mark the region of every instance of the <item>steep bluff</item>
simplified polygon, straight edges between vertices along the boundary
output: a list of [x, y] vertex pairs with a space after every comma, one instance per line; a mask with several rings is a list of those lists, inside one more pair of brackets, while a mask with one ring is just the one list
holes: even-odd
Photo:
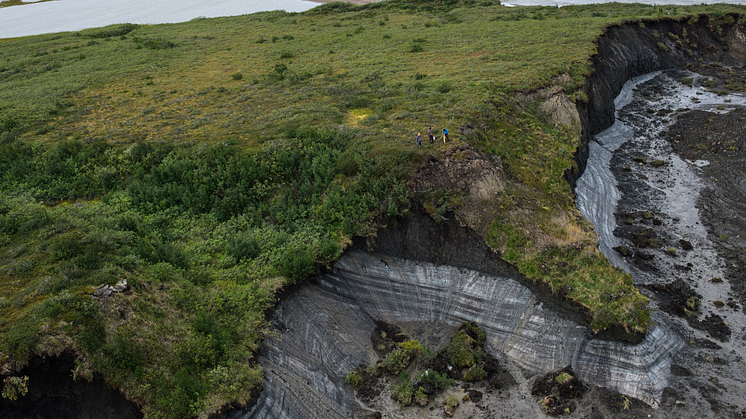
[[[703, 16], [680, 21], [669, 19], [635, 22], [610, 27], [597, 41], [597, 53], [593, 59], [593, 74], [585, 81], [584, 90], [589, 98], [586, 103], [577, 102], [582, 127], [581, 144], [576, 153], [577, 170], [567, 173], [567, 178], [573, 186], [585, 170], [588, 154], [588, 145], [592, 137], [612, 125], [614, 121], [614, 99], [621, 91], [625, 83], [632, 78], [655, 71], [685, 67], [703, 59], [731, 64], [743, 59], [744, 41], [744, 24], [738, 15], [728, 15], [731, 19], [719, 20]], [[691, 39], [695, 40], [684, 47], [667, 34], [675, 32], [680, 33], [682, 28], [687, 30]]]
[[[303, 418], [363, 417], [368, 409], [381, 411], [390, 417], [399, 417], [403, 414], [382, 395], [380, 404], [360, 407], [350, 386], [343, 384], [345, 374], [360, 365], [369, 365], [374, 359], [370, 339], [377, 320], [401, 325], [410, 335], [437, 349], [462, 321], [473, 321], [485, 328], [487, 335], [486, 348], [513, 371], [524, 371], [516, 377], [520, 385], [528, 385], [528, 378], [570, 365], [585, 382], [613, 389], [655, 405], [667, 383], [670, 355], [682, 345], [682, 341], [663, 328], [653, 328], [642, 342], [636, 345], [589, 338], [581, 319], [553, 303], [539, 298], [541, 294], [526, 287], [513, 267], [497, 259], [472, 232], [454, 222], [436, 222], [426, 214], [418, 214], [407, 220], [394, 220], [377, 235], [375, 251], [367, 251], [368, 243], [358, 243], [335, 263], [333, 269], [290, 293], [279, 306], [272, 319], [279, 336], [269, 339], [260, 361], [265, 371], [264, 390], [255, 408], [248, 413], [234, 412], [230, 418]], [[522, 412], [529, 417], [539, 413], [533, 403], [526, 403], [516, 392], [486, 396], [484, 404], [497, 411]], [[418, 417], [430, 417], [431, 411], [417, 412]], [[490, 417], [489, 410], [474, 417]]]
[[[423, 214], [408, 220], [388, 220], [369, 253], [367, 243], [360, 242], [329, 271], [287, 295], [272, 320], [281, 339], [269, 339], [260, 360], [266, 371], [264, 390], [253, 411], [230, 413], [229, 417], [317, 417], [321, 418], [346, 417], [363, 412], [349, 387], [343, 384], [345, 373], [372, 360], [369, 339], [376, 320], [382, 319], [409, 327], [412, 335], [436, 347], [460, 321], [471, 320], [483, 325], [489, 334], [488, 348], [513, 368], [530, 376], [570, 365], [588, 383], [608, 387], [656, 406], [668, 381], [672, 355], [682, 346], [682, 341], [663, 327], [653, 328], [639, 346], [586, 338], [583, 325], [588, 324], [585, 314], [521, 279], [515, 268], [497, 258], [475, 234], [453, 222], [437, 224]], [[573, 183], [585, 169], [589, 138], [614, 122], [613, 100], [627, 79], [658, 69], [681, 68], [703, 56], [726, 62], [738, 59], [741, 22], [721, 25], [723, 36], [715, 34], [709, 19], [702, 17], [694, 24], [672, 21], [646, 22], [645, 29], [636, 23], [612, 27], [599, 41], [594, 73], [585, 84], [589, 102], [579, 108], [583, 129], [583, 144], [577, 152], [578, 171], [567, 176]], [[699, 36], [698, 46], [692, 56], [676, 48], [663, 49], [657, 44], [674, 42], [664, 36], [671, 28], [684, 25]], [[522, 402], [512, 396], [494, 400], [494, 407], [530, 417], [539, 413], [531, 400]], [[110, 417], [130, 417], [130, 410], [110, 411]], [[525, 386], [529, 379], [519, 377], [520, 385]], [[396, 416], [396, 406], [388, 406], [392, 415]], [[41, 395], [33, 401], [50, 400]]]
[[[638, 345], [587, 338], [585, 331], [587, 320], [583, 312], [522, 279], [515, 268], [502, 261], [487, 248], [477, 234], [460, 226], [457, 220], [435, 224], [427, 215], [417, 215], [407, 220], [387, 220], [387, 228], [380, 231], [374, 243], [358, 243], [335, 264], [334, 269], [288, 296], [272, 320], [280, 332], [279, 339], [270, 339], [261, 362], [266, 372], [265, 388], [256, 407], [248, 413], [234, 412], [231, 417], [269, 418], [280, 417], [363, 417], [374, 408], [393, 418], [405, 415], [389, 400], [374, 406], [360, 406], [349, 386], [343, 386], [344, 374], [359, 365], [369, 365], [373, 356], [367, 336], [373, 331], [375, 319], [402, 325], [411, 336], [435, 346], [462, 320], [475, 321], [485, 328], [488, 338], [487, 347], [511, 368], [525, 372], [517, 379], [524, 388], [534, 376], [569, 364], [586, 383], [608, 388], [642, 400], [655, 407], [672, 396], [664, 394], [672, 372], [683, 370], [672, 362], [687, 363], [678, 352], [688, 352], [678, 333], [671, 332], [679, 327], [663, 315], [654, 312], [654, 320], [663, 326], [653, 327]], [[657, 70], [686, 67], [700, 59], [736, 62], [742, 49], [743, 27], [736, 16], [712, 20], [706, 17], [684, 21], [664, 20], [613, 26], [599, 39], [593, 74], [584, 85], [589, 101], [578, 106], [582, 125], [582, 144], [576, 154], [577, 170], [566, 177], [573, 185], [586, 168], [590, 138], [614, 123], [614, 100], [628, 79]], [[536, 406], [508, 396], [483, 403], [492, 411], [509, 411], [519, 418], [540, 414]], [[683, 45], [668, 33], [681, 33], [684, 26], [693, 40]], [[430, 417], [426, 411], [412, 417]]]

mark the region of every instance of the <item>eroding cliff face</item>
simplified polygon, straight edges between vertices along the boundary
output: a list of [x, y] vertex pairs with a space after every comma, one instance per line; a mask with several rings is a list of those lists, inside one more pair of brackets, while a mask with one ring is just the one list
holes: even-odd
[[[743, 25], [735, 15], [718, 21], [705, 20], [676, 27], [665, 22], [655, 28], [670, 39], [678, 38], [683, 42], [670, 46], [671, 56], [680, 62], [679, 69], [658, 71], [631, 80], [604, 112], [616, 110], [615, 123], [589, 140], [586, 172], [577, 182], [578, 204], [586, 216], [594, 222], [600, 235], [601, 247], [615, 265], [630, 272], [642, 293], [650, 298], [658, 328], [679, 335], [689, 343], [673, 353], [670, 371], [677, 377], [669, 382], [660, 404], [663, 409], [675, 409], [675, 417], [731, 417], [745, 414], [743, 394], [746, 389], [746, 352], [743, 347], [746, 318], [743, 313], [746, 256], [741, 253], [746, 243], [741, 237], [746, 211], [743, 205], [743, 123], [737, 123], [745, 112], [746, 103], [739, 84], [746, 76], [743, 66]], [[626, 71], [627, 66], [600, 56], [608, 74]], [[645, 43], [645, 31], [635, 30], [638, 34], [635, 39]], [[692, 38], [705, 45], [705, 49], [692, 45]], [[666, 67], [660, 60], [651, 69]], [[598, 50], [608, 47], [602, 39]], [[693, 52], [682, 59], [681, 51]], [[588, 109], [603, 108], [589, 104]]]
[[[746, 365], [743, 360], [746, 355], [742, 344], [746, 323], [738, 298], [743, 298], [741, 289], [745, 258], [733, 248], [742, 249], [746, 242], [723, 232], [743, 231], [743, 216], [746, 211], [734, 196], [743, 196], [742, 153], [735, 145], [744, 129], [742, 123], [735, 123], [745, 112], [746, 102], [742, 95], [728, 95], [718, 86], [717, 73], [737, 74], [741, 68], [722, 68], [722, 64], [713, 64], [713, 77], [684, 70], [672, 70], [653, 73], [631, 80], [616, 100], [617, 118], [614, 125], [596, 136], [591, 144], [587, 170], [577, 183], [578, 207], [595, 224], [601, 240], [600, 246], [615, 265], [631, 273], [637, 285], [650, 300], [660, 330], [679, 335], [690, 343], [674, 353], [670, 370], [679, 377], [670, 381], [661, 404], [667, 408], [678, 405], [677, 417], [725, 417], [723, 405], [735, 410], [742, 409]], [[714, 387], [709, 383], [728, 383]]]
[[[742, 50], [746, 50], [744, 42], [744, 23], [736, 16], [727, 23], [703, 15], [695, 19], [679, 21], [666, 19], [640, 24], [633, 23], [610, 27], [597, 43], [597, 53], [593, 59], [594, 72], [586, 81], [584, 89], [588, 96], [588, 101], [577, 106], [582, 126], [582, 143], [576, 154], [577, 169], [566, 176], [573, 186], [585, 170], [588, 157], [588, 145], [593, 137], [613, 125], [615, 117], [614, 99], [618, 96], [626, 82], [635, 77], [661, 70], [681, 68], [698, 63], [700, 58], [713, 62], [731, 62], [742, 60]], [[683, 29], [687, 30], [686, 43], [681, 36], [678, 41], [666, 34], [681, 34]]]
[[[644, 405], [631, 397], [665, 410], [635, 410], [637, 417], [665, 416], [674, 409], [677, 417], [728, 417], [743, 411], [742, 388], [746, 373], [742, 356], [735, 345], [720, 346], [709, 340], [706, 332], [694, 332], [685, 323], [660, 310], [652, 314], [656, 324], [638, 345], [588, 338], [587, 315], [520, 277], [515, 268], [498, 259], [473, 230], [481, 228], [479, 218], [456, 217], [436, 223], [425, 213], [407, 220], [388, 220], [374, 243], [360, 243], [337, 262], [332, 270], [303, 286], [284, 299], [273, 319], [279, 335], [270, 339], [261, 361], [266, 373], [265, 388], [259, 403], [248, 413], [233, 413], [233, 417], [269, 418], [364, 417], [374, 409], [389, 417], [443, 417], [440, 411], [400, 409], [383, 393], [373, 406], [356, 400], [351, 388], [343, 384], [345, 373], [375, 360], [369, 337], [376, 319], [400, 325], [409, 335], [437, 349], [461, 321], [474, 321], [486, 330], [486, 348], [513, 372], [519, 385], [500, 394], [486, 395], [478, 409], [467, 412], [474, 417], [496, 417], [497, 412], [510, 412], [510, 417], [537, 417], [543, 413], [527, 391], [535, 377], [570, 365], [581, 380], [593, 387], [575, 413], [581, 417], [617, 417]], [[607, 155], [601, 164], [609, 164], [624, 138], [611, 136], [593, 144], [591, 138], [615, 123], [615, 110], [633, 99], [630, 95], [613, 102], [629, 79], [654, 71], [684, 67], [702, 58], [730, 63], [744, 58], [746, 33], [738, 19], [714, 21], [704, 17], [692, 22], [661, 21], [612, 27], [599, 41], [594, 73], [585, 86], [590, 100], [578, 109], [583, 131], [583, 145], [577, 153], [579, 171], [568, 176], [573, 185], [586, 169], [589, 146], [603, 148]], [[612, 186], [608, 193], [616, 195], [612, 208], [601, 209], [608, 224], [604, 252], [623, 268], [626, 259], [610, 249], [623, 241], [614, 235], [617, 203], [624, 198], [616, 187], [617, 179], [611, 172], [600, 183]], [[430, 168], [459, 188], [458, 166]], [[684, 26], [688, 35], [676, 38], [660, 34], [681, 34]], [[547, 107], [566, 107], [547, 100]], [[623, 393], [610, 396], [605, 388]], [[658, 297], [647, 291], [655, 306]], [[467, 156], [472, 151], [457, 150]]]
[[[528, 386], [528, 377], [553, 371], [570, 365], [586, 383], [607, 387], [654, 405], [658, 402], [667, 383], [670, 356], [683, 342], [663, 329], [654, 329], [640, 345], [588, 339], [586, 328], [566, 318], [555, 308], [538, 300], [530, 290], [515, 279], [485, 274], [474, 270], [403, 259], [384, 254], [354, 250], [347, 253], [335, 264], [334, 269], [296, 291], [281, 303], [273, 319], [279, 335], [267, 341], [266, 352], [261, 360], [266, 376], [264, 393], [249, 418], [341, 418], [370, 409], [378, 410], [390, 417], [429, 417], [430, 411], [413, 408], [402, 410], [390, 403], [373, 406], [357, 404], [351, 387], [344, 384], [345, 374], [361, 364], [366, 366], [375, 361], [369, 337], [375, 326], [373, 319], [401, 325], [414, 337], [437, 349], [460, 323], [468, 320], [478, 324], [486, 330], [486, 349], [500, 358], [511, 371], [524, 371], [517, 377], [520, 386]], [[487, 394], [483, 405], [540, 414], [532, 398], [519, 403], [520, 398]]]

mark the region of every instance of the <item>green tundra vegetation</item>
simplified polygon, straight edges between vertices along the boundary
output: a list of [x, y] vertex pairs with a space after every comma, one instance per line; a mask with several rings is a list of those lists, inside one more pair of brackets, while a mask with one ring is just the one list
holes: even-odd
[[[276, 12], [149, 26], [127, 24], [75, 32], [0, 40], [0, 362], [6, 371], [16, 371], [32, 357], [74, 351], [77, 357], [76, 377], [89, 378], [97, 372], [142, 406], [146, 418], [182, 418], [219, 411], [224, 405], [246, 403], [263, 376], [254, 354], [269, 330], [264, 314], [277, 303], [278, 292], [336, 261], [354, 236], [374, 237], [384, 216], [407, 216], [417, 198], [409, 186], [413, 174], [428, 160], [441, 158], [447, 149], [466, 143], [502, 159], [507, 185], [485, 240], [531, 280], [543, 282], [591, 311], [595, 331], [615, 325], [644, 333], [650, 321], [646, 299], [636, 291], [629, 276], [612, 267], [598, 251], [592, 227], [577, 216], [570, 187], [562, 178], [579, 143], [578, 130], [551, 125], [536, 111], [538, 104], [516, 101], [515, 94], [559, 83], [573, 100], [586, 100], [582, 88], [598, 38], [606, 27], [627, 21], [708, 14], [725, 21], [727, 12], [744, 12], [744, 6], [710, 5], [687, 7], [608, 4], [592, 6], [507, 8], [494, 1], [390, 1], [363, 6], [331, 3], [300, 14]], [[415, 147], [414, 134], [429, 127], [451, 129], [451, 142]], [[130, 290], [94, 299], [92, 294], [100, 284], [113, 285], [126, 278]], [[476, 127], [467, 134], [458, 134], [458, 127]]]

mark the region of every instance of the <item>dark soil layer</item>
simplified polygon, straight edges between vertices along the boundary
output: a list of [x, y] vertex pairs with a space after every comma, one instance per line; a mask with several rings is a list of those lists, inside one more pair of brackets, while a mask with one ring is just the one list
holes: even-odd
[[75, 360], [71, 354], [64, 354], [57, 358], [32, 360], [20, 373], [29, 377], [27, 394], [12, 402], [0, 397], [0, 418], [25, 419], [137, 419], [143, 417], [137, 405], [127, 400], [122, 393], [107, 386], [99, 375], [90, 382], [83, 380], [73, 381], [71, 375]]
[[537, 379], [532, 386], [531, 394], [541, 399], [543, 407], [548, 415], [556, 416], [573, 413], [577, 406], [573, 400], [582, 397], [585, 387], [575, 375], [570, 367], [567, 367], [562, 370], [549, 373]]
[[[361, 249], [374, 249], [376, 252], [410, 260], [469, 269], [497, 276], [515, 278], [534, 292], [539, 299], [572, 321], [588, 326], [592, 320], [590, 311], [579, 304], [551, 291], [548, 285], [534, 282], [521, 275], [515, 267], [501, 259], [498, 253], [490, 248], [478, 234], [466, 227], [461, 226], [453, 212], [446, 213], [443, 221], [437, 222], [419, 205], [415, 205], [409, 218], [389, 218], [382, 223], [387, 226], [379, 231], [374, 239], [358, 240], [354, 245]], [[645, 335], [628, 332], [619, 327], [600, 332], [597, 337], [609, 340], [617, 340], [638, 343]]]
[[[746, 188], [746, 110], [738, 109], [725, 114], [716, 114], [699, 111], [692, 111], [681, 117], [670, 129], [667, 137], [676, 153], [684, 159], [695, 160], [706, 160], [710, 163], [702, 168], [703, 174], [712, 181], [701, 193], [700, 199], [697, 205], [703, 222], [707, 226], [709, 237], [715, 244], [718, 254], [728, 261], [727, 268], [727, 276], [733, 291], [743, 305], [746, 301], [746, 236]], [[709, 66], [711, 71], [718, 80], [728, 80], [733, 77], [729, 74], [724, 76], [718, 71], [721, 67]], [[743, 73], [745, 69], [738, 68], [731, 70]], [[719, 85], [714, 85], [713, 89], [724, 89]]]

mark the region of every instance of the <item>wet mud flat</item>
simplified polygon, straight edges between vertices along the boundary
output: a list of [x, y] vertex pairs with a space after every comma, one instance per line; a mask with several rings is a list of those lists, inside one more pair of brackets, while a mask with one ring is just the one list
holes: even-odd
[[744, 96], [727, 89], [718, 78], [718, 73], [731, 74], [744, 69], [721, 68], [721, 72], [711, 70], [709, 75], [680, 70], [649, 74], [633, 80], [620, 96], [627, 96], [617, 106], [617, 120], [614, 126], [597, 136], [595, 146], [607, 155], [609, 172], [616, 185], [616, 199], [607, 223], [600, 226], [613, 229], [600, 234], [607, 237], [610, 260], [633, 275], [636, 285], [650, 298], [655, 320], [681, 337], [687, 344], [672, 357], [670, 386], [664, 391], [657, 417], [744, 417], [746, 405], [746, 341], [746, 318], [743, 313], [746, 248], [746, 217], [746, 160]]
[[[708, 186], [702, 191], [698, 207], [702, 221], [708, 230], [708, 236], [715, 245], [718, 255], [726, 261], [726, 276], [734, 294], [741, 306], [746, 302], [746, 109], [738, 108], [724, 114], [716, 114], [700, 111], [692, 111], [687, 113], [671, 126], [666, 137], [675, 152], [681, 157], [691, 161], [700, 160], [710, 162], [701, 168], [702, 176], [708, 180]], [[736, 310], [735, 303], [729, 305]]]

